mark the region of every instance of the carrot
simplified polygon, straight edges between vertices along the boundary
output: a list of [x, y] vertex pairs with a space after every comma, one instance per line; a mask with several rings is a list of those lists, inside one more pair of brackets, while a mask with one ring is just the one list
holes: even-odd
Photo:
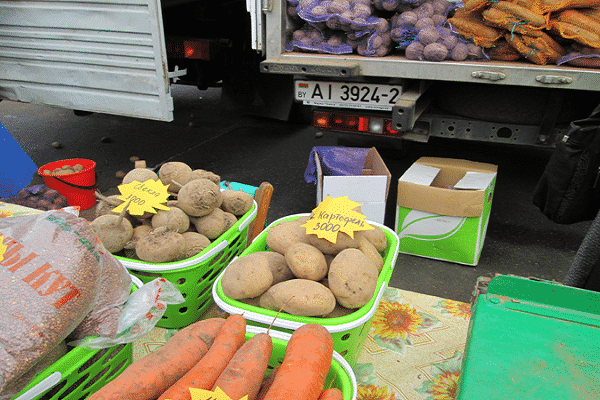
[[271, 371], [263, 380], [256, 400], [263, 400], [266, 394], [272, 385], [273, 382], [277, 372], [280, 367], [280, 365], [276, 365]]
[[225, 322], [224, 318], [212, 318], [196, 322], [184, 328], [175, 334], [160, 348], [133, 362], [116, 378], [88, 398], [88, 400], [152, 400], [156, 398], [179, 379], [205, 355]]
[[191, 395], [189, 388], [193, 388], [210, 390], [219, 376], [237, 351], [245, 342], [246, 321], [241, 314], [234, 314], [227, 318], [222, 328], [215, 338], [214, 342], [203, 358], [197, 363], [180, 379], [160, 396], [158, 400], [191, 400]]
[[255, 400], [260, 389], [261, 383], [265, 375], [271, 355], [273, 347], [273, 343], [271, 337], [266, 333], [259, 333], [247, 340], [235, 354], [212, 388], [213, 392], [218, 387], [232, 399], [239, 399], [246, 395], [248, 396], [248, 400]]
[[337, 388], [332, 387], [323, 391], [318, 399], [319, 400], [343, 400], [343, 394], [341, 390]]
[[317, 400], [323, 389], [331, 364], [333, 349], [333, 339], [329, 331], [320, 324], [311, 323], [303, 325], [293, 332], [286, 348], [283, 361], [273, 383], [263, 400]]

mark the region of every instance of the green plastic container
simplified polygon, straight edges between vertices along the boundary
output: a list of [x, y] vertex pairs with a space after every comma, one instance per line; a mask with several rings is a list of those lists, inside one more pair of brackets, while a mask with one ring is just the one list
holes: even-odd
[[133, 362], [133, 345], [131, 343], [100, 350], [90, 350], [80, 347], [75, 347], [58, 361], [41, 372], [14, 400], [75, 400], [84, 399], [104, 386], [115, 378], [127, 368]]
[[257, 212], [257, 205], [254, 201], [252, 208], [229, 229], [196, 256], [181, 261], [168, 263], [151, 263], [119, 256], [116, 257], [129, 271], [133, 275], [139, 278], [143, 283], [147, 283], [157, 278], [163, 278], [177, 286], [185, 300], [183, 304], [169, 304], [165, 313], [156, 326], [169, 329], [179, 329], [196, 322], [213, 303], [211, 288], [216, 278], [229, 263], [246, 249], [247, 245], [248, 226], [255, 219]]
[[561, 285], [550, 282], [503, 275], [492, 278], [486, 293], [477, 295], [473, 305], [466, 347], [456, 396], [457, 400], [485, 399], [540, 400], [600, 399], [600, 293]]
[[[326, 380], [325, 387], [335, 387], [341, 390], [344, 400], [356, 400], [358, 393], [356, 377], [351, 367], [343, 357], [334, 350], [331, 367]], [[267, 332], [271, 337], [273, 342], [273, 349], [269, 364], [268, 371], [272, 370], [273, 368], [282, 363], [285, 354], [285, 350], [290, 339], [291, 334], [279, 331], [269, 330], [268, 333], [266, 328], [248, 325], [247, 327], [246, 340], [259, 333]]]
[[[272, 325], [272, 329], [290, 333], [305, 323], [317, 323], [326, 327], [333, 336], [335, 349], [350, 365], [354, 365], [360, 353], [362, 345], [369, 331], [372, 318], [377, 310], [379, 303], [391, 277], [398, 253], [398, 237], [392, 230], [383, 225], [368, 221], [372, 225], [381, 227], [384, 231], [388, 240], [388, 246], [384, 255], [384, 265], [377, 283], [375, 294], [369, 302], [352, 313], [341, 317], [331, 318], [297, 316], [282, 312], [278, 312], [247, 304], [228, 297], [223, 293], [220, 277], [213, 283], [213, 297], [218, 307], [229, 314], [243, 314], [249, 324], [264, 327]], [[240, 256], [260, 251], [267, 250], [266, 237], [270, 228], [283, 221], [296, 219], [311, 214], [295, 214], [275, 221], [259, 234]]]

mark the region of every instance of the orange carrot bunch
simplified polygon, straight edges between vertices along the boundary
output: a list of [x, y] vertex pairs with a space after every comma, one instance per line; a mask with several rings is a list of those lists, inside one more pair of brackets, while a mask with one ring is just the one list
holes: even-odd
[[162, 347], [131, 364], [121, 375], [91, 396], [88, 400], [120, 399], [137, 400], [191, 400], [190, 388], [202, 389], [214, 391], [217, 387], [234, 400], [247, 396], [249, 400], [343, 400], [343, 393], [338, 388], [325, 388], [325, 381], [330, 369], [333, 352], [333, 340], [326, 328], [318, 324], [306, 324], [297, 329], [292, 335], [287, 345], [283, 362], [266, 375], [274, 344], [268, 333], [259, 333], [246, 340], [246, 320], [238, 314], [227, 317], [200, 321], [178, 332]]

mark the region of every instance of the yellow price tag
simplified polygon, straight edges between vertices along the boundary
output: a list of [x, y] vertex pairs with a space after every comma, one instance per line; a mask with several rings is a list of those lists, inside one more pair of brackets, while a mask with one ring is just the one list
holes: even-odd
[[347, 196], [332, 198], [328, 195], [313, 211], [313, 216], [302, 226], [306, 228], [307, 234], [316, 234], [318, 238], [323, 238], [333, 243], [336, 243], [338, 232], [344, 232], [353, 238], [356, 231], [374, 229], [374, 227], [365, 222], [366, 217], [353, 209], [361, 205], [351, 200]]
[[7, 245], [6, 247], [3, 243], [3, 238], [4, 238], [2, 234], [0, 234], [0, 262], [4, 260], [4, 255], [7, 249]]
[[[238, 399], [232, 399], [224, 392], [218, 387], [214, 390], [216, 391], [204, 390], [206, 389], [189, 388], [191, 397], [191, 400], [236, 400]], [[238, 400], [248, 400], [248, 396], [247, 395]]]
[[143, 215], [145, 212], [156, 213], [156, 209], [165, 210], [170, 210], [164, 203], [168, 200], [169, 194], [167, 190], [168, 186], [163, 184], [160, 180], [155, 181], [151, 179], [142, 182], [136, 181], [126, 184], [117, 186], [121, 194], [118, 198], [124, 202], [112, 210], [119, 214], [129, 202], [127, 212], [132, 215]]

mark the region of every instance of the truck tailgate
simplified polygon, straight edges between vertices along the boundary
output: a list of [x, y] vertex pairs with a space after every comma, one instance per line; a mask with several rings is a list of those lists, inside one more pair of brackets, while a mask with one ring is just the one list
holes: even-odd
[[52, 1], [0, 1], [0, 99], [52, 105], [72, 109], [168, 121], [173, 120], [173, 106], [168, 77], [165, 45], [160, 4], [160, 0], [124, 0], [78, 1]]

